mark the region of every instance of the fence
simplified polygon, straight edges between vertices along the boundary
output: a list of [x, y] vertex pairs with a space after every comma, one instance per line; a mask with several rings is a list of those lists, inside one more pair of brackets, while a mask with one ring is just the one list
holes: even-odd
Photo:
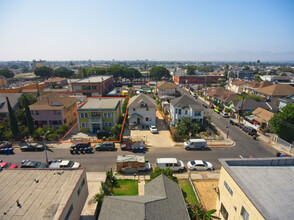
[[277, 143], [281, 145], [283, 149], [284, 150], [288, 152], [292, 153], [294, 145], [293, 144], [289, 143], [286, 141], [276, 136], [277, 137], [273, 137], [277, 140], [275, 140], [276, 142]]

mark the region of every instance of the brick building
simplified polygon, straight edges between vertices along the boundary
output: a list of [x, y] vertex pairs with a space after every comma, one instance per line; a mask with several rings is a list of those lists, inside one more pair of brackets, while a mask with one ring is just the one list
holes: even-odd
[[218, 79], [223, 79], [226, 77], [224, 76], [209, 76], [211, 75], [205, 76], [199, 76], [193, 75], [191, 76], [174, 76], [174, 82], [178, 84], [205, 84], [206, 81], [206, 83], [215, 84], [219, 82]]

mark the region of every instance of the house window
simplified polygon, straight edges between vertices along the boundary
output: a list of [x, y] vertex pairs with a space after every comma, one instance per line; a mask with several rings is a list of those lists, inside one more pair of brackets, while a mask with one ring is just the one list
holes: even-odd
[[146, 116], [145, 121], [149, 121], [149, 118], [147, 117]]
[[185, 110], [185, 114], [188, 114], [188, 110]]
[[84, 113], [82, 113], [80, 114], [81, 118], [84, 118]]
[[91, 90], [91, 86], [83, 86], [82, 89], [85, 90]]
[[177, 114], [181, 115], [181, 109], [179, 109], [179, 113]]
[[61, 111], [59, 110], [53, 110], [54, 115], [61, 115]]
[[245, 220], [248, 220], [249, 218], [249, 214], [243, 206], [242, 205], [241, 214], [240, 213], [241, 217]]
[[233, 192], [231, 188], [229, 186], [226, 181], [224, 181], [224, 185], [225, 187], [231, 195], [232, 196], [233, 196]]
[[175, 113], [177, 114], [177, 109], [175, 109]]
[[199, 116], [200, 114], [201, 113], [195, 112], [194, 111], [194, 116]]
[[112, 117], [112, 113], [108, 113], [108, 118], [111, 118]]
[[228, 213], [226, 209], [225, 208], [221, 202], [221, 206], [220, 211], [225, 220], [229, 219], [228, 218]]
[[88, 113], [84, 113], [86, 119], [87, 117], [88, 119]]
[[82, 128], [87, 128], [88, 127], [88, 123], [82, 122], [81, 125]]
[[112, 122], [105, 122], [104, 125], [104, 127], [109, 128], [107, 127], [112, 127]]
[[35, 111], [37, 110], [33, 111], [32, 110], [33, 114], [31, 115], [39, 115], [39, 111]]
[[72, 203], [65, 217], [65, 220], [68, 220], [71, 214], [73, 209], [73, 206]]
[[134, 109], [133, 107], [133, 111], [136, 111], [135, 107]]
[[92, 86], [92, 90], [96, 90], [96, 86]]

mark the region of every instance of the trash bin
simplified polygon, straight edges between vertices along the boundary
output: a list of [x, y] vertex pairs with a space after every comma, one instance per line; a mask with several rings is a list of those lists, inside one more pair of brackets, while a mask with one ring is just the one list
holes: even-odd
[[93, 151], [93, 147], [88, 147], [88, 153], [92, 153]]
[[231, 125], [233, 121], [231, 120], [229, 120], [229, 122]]

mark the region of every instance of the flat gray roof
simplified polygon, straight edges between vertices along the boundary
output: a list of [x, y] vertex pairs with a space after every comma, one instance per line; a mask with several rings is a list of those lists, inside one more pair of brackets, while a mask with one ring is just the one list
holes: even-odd
[[[0, 191], [0, 219], [57, 219], [60, 215], [65, 207], [70, 196], [81, 176], [84, 171], [84, 169], [27, 169], [9, 169], [0, 171], [0, 180], [1, 184]], [[18, 207], [16, 201], [19, 200], [21, 207]]]
[[115, 110], [119, 102], [119, 101], [124, 100], [121, 98], [88, 98], [84, 104], [80, 106], [77, 110], [103, 110], [108, 109]]
[[79, 80], [73, 83], [99, 83], [104, 81], [112, 77], [113, 76], [106, 75], [103, 75], [99, 76], [92, 76]]
[[294, 170], [294, 157], [289, 157], [287, 158], [264, 158], [242, 159], [219, 159], [222, 165], [249, 199], [264, 217], [266, 219], [276, 219], [274, 220], [293, 219], [294, 213], [294, 192], [293, 188]]

